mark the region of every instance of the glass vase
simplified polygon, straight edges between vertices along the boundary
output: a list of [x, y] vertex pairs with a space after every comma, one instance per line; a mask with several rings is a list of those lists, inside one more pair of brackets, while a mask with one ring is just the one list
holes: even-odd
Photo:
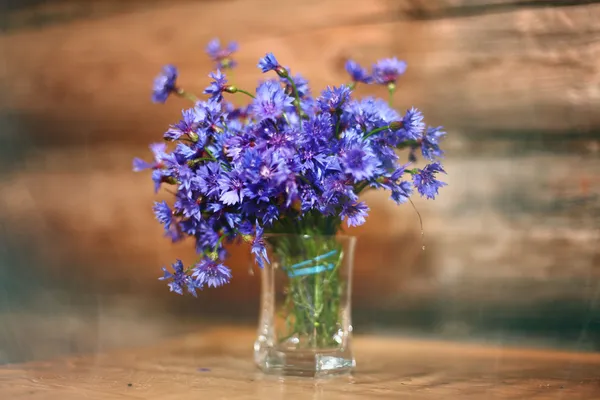
[[273, 234], [265, 236], [268, 260], [261, 270], [261, 305], [258, 332], [254, 348], [255, 364], [266, 373], [282, 375], [299, 375], [314, 376], [347, 373], [356, 366], [352, 351], [351, 298], [352, 272], [356, 237], [346, 236], [326, 236]]

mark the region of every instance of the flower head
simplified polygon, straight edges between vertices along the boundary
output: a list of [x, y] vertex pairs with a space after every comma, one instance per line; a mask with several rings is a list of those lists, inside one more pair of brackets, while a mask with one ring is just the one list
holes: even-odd
[[273, 81], [269, 80], [262, 83], [257, 89], [256, 96], [251, 105], [251, 112], [254, 114], [258, 121], [269, 119], [274, 120], [283, 114], [285, 108], [293, 103], [293, 98], [287, 95], [277, 81]]
[[439, 188], [447, 185], [447, 184], [436, 179], [435, 175], [440, 172], [446, 173], [439, 162], [435, 162], [428, 165], [417, 173], [413, 175], [413, 182], [421, 196], [426, 197], [433, 200], [438, 193]]
[[196, 113], [194, 109], [187, 109], [182, 111], [182, 119], [177, 123], [170, 126], [170, 127], [164, 135], [164, 139], [172, 141], [179, 140], [183, 135], [187, 135], [193, 137], [196, 135], [196, 130], [198, 126], [197, 121], [198, 121]]
[[213, 79], [208, 87], [204, 90], [204, 94], [208, 94], [211, 96], [211, 100], [218, 102], [222, 101], [223, 98], [222, 95], [226, 88], [227, 80], [224, 74], [219, 70], [215, 71], [217, 72], [212, 72], [208, 75]]
[[264, 57], [259, 60], [258, 67], [264, 73], [274, 70], [276, 70], [281, 67], [278, 62], [273, 53], [267, 53]]
[[428, 160], [433, 161], [437, 157], [442, 157], [444, 153], [439, 146], [439, 142], [446, 134], [442, 127], [429, 127], [423, 136], [421, 144], [421, 151], [424, 158]]
[[342, 210], [340, 214], [342, 220], [346, 220], [348, 227], [358, 226], [364, 224], [365, 221], [368, 214], [369, 208], [364, 202], [360, 202], [356, 203], [347, 203], [342, 206]]
[[341, 159], [344, 172], [352, 176], [356, 182], [363, 180], [372, 178], [380, 165], [380, 162], [366, 142], [360, 140], [351, 144], [342, 151]]
[[165, 230], [167, 230], [171, 227], [173, 213], [165, 201], [160, 202], [155, 202], [154, 205], [153, 210], [156, 218], [160, 223], [164, 225]]
[[153, 103], [165, 103], [170, 94], [176, 90], [176, 80], [178, 75], [178, 71], [176, 67], [172, 65], [165, 65], [162, 69], [161, 73], [155, 78], [153, 87], [152, 98]]
[[252, 242], [251, 253], [255, 255], [255, 259], [258, 265], [263, 268], [265, 262], [269, 263], [265, 241], [263, 235], [264, 231], [262, 227], [257, 224], [253, 241]]
[[346, 70], [351, 77], [354, 82], [370, 83], [373, 81], [373, 77], [370, 75], [366, 69], [362, 67], [356, 62], [352, 60], [348, 60], [345, 65]]
[[192, 276], [195, 278], [195, 284], [199, 287], [207, 286], [215, 288], [223, 285], [229, 282], [232, 277], [230, 269], [226, 267], [222, 264], [209, 258], [204, 257], [199, 263], [195, 265]]
[[342, 85], [339, 87], [328, 87], [322, 92], [321, 97], [317, 99], [318, 104], [320, 108], [323, 112], [327, 112], [334, 113], [344, 105], [350, 99], [351, 89], [346, 85]]
[[407, 65], [405, 61], [400, 61], [395, 57], [380, 60], [374, 65], [372, 71], [375, 82], [380, 84], [387, 85], [391, 83], [395, 83], [399, 76], [405, 73]]
[[183, 294], [183, 288], [187, 287], [188, 292], [196, 297], [196, 289], [200, 288], [196, 284], [184, 271], [184, 266], [181, 260], [176, 260], [176, 262], [172, 264], [173, 273], [169, 272], [164, 266], [162, 269], [164, 273], [163, 277], [160, 277], [159, 280], [171, 280], [168, 285], [171, 292], [177, 293], [181, 295]]
[[222, 47], [218, 38], [215, 38], [209, 42], [206, 48], [206, 52], [212, 60], [216, 63], [216, 67], [219, 69], [224, 69], [236, 67], [237, 63], [231, 58], [232, 54], [238, 50], [238, 44], [235, 42], [230, 42], [226, 47]]
[[241, 172], [234, 170], [229, 173], [221, 176], [218, 181], [221, 194], [219, 200], [226, 205], [232, 205], [237, 204], [243, 201], [245, 194], [244, 182]]
[[421, 137], [425, 128], [425, 125], [423, 121], [424, 118], [421, 112], [414, 107], [408, 110], [402, 119], [402, 128], [398, 132], [401, 140], [419, 140]]
[[406, 181], [401, 181], [400, 183], [396, 184], [392, 187], [392, 191], [391, 198], [398, 204], [402, 204], [408, 201], [413, 192], [413, 188], [410, 182]]

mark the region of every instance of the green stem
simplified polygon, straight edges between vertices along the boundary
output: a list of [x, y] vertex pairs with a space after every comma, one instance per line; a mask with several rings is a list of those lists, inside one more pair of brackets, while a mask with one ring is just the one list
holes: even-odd
[[302, 118], [302, 112], [300, 104], [300, 100], [298, 91], [294, 81], [293, 80], [290, 76], [285, 77], [287, 78], [287, 79], [290, 83], [292, 87], [295, 100], [294, 104], [295, 104], [296, 111], [299, 117]]
[[250, 97], [254, 99], [255, 99], [255, 96], [247, 91], [238, 88], [237, 91], [238, 92], [245, 94]]
[[198, 97], [191, 93], [185, 91], [185, 90], [179, 88], [175, 90], [175, 93], [179, 96], [183, 98], [185, 98], [191, 101], [195, 104], [199, 100]]
[[378, 133], [387, 129], [390, 129], [390, 125], [385, 125], [387, 126], [380, 127], [373, 130], [367, 133], [363, 138], [363, 140], [365, 140], [374, 135]]
[[393, 83], [389, 83], [388, 85], [389, 97], [389, 104], [391, 108], [393, 105], [393, 98], [396, 87], [397, 86]]
[[357, 195], [361, 193], [365, 188], [369, 186], [369, 184], [368, 182], [364, 182], [359, 185], [358, 185], [356, 189], [356, 193]]

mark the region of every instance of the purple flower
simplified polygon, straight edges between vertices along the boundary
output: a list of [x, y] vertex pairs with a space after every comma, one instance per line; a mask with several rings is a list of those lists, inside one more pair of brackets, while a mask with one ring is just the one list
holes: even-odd
[[228, 283], [232, 277], [230, 269], [226, 267], [222, 264], [207, 258], [203, 258], [199, 263], [195, 265], [192, 276], [197, 280], [195, 282], [198, 287], [206, 286], [215, 288]]
[[225, 205], [233, 205], [241, 202], [244, 198], [244, 184], [243, 180], [239, 171], [234, 170], [220, 177], [218, 181], [221, 192], [220, 199]]
[[199, 201], [184, 195], [185, 196], [178, 196], [174, 206], [178, 211], [182, 213], [184, 217], [189, 218], [193, 218], [198, 221], [200, 221], [202, 217], [201, 212]]
[[258, 121], [262, 121], [267, 119], [274, 120], [283, 114], [284, 109], [292, 104], [293, 98], [285, 94], [285, 93], [277, 81], [266, 81], [257, 88], [256, 97], [253, 101], [250, 107], [252, 112]]
[[373, 77], [369, 75], [367, 70], [359, 65], [358, 63], [352, 60], [348, 60], [345, 65], [345, 70], [349, 73], [351, 77], [354, 82], [361, 82], [369, 84], [373, 81]]
[[257, 224], [255, 233], [251, 249], [251, 253], [255, 255], [255, 259], [258, 265], [262, 268], [264, 268], [264, 264], [265, 262], [269, 263], [265, 241], [263, 235], [264, 231], [262, 227]]
[[446, 173], [439, 162], [435, 162], [428, 165], [417, 173], [413, 175], [413, 182], [421, 196], [426, 197], [433, 200], [438, 193], [439, 188], [448, 185], [445, 183], [440, 181], [435, 178], [436, 173]]
[[209, 98], [214, 101], [219, 102], [223, 100], [222, 94], [225, 89], [227, 82], [225, 75], [219, 70], [215, 72], [210, 72], [209, 77], [213, 79], [208, 87], [204, 90], [204, 94], [208, 94], [212, 97]]
[[154, 168], [154, 163], [149, 163], [137, 157], [133, 159], [133, 171], [135, 172], [139, 172], [143, 170], [150, 169]]
[[412, 194], [413, 190], [411, 183], [407, 181], [402, 181], [398, 184], [393, 185], [392, 190], [391, 198], [398, 204], [402, 204], [406, 202]]
[[344, 172], [352, 176], [355, 182], [372, 178], [376, 173], [381, 163], [365, 141], [357, 141], [342, 151], [341, 160]]
[[393, 83], [395, 83], [399, 76], [405, 73], [407, 66], [406, 61], [400, 61], [396, 57], [379, 60], [373, 67], [373, 77], [376, 83], [387, 85]]
[[222, 69], [231, 68], [235, 67], [237, 63], [231, 58], [231, 55], [238, 50], [238, 44], [235, 42], [230, 42], [227, 46], [222, 48], [219, 39], [215, 38], [209, 42], [206, 48], [206, 52], [209, 56], [216, 64], [217, 68]]
[[433, 161], [437, 157], [442, 157], [444, 153], [439, 146], [439, 142], [446, 134], [442, 127], [429, 127], [423, 136], [421, 144], [421, 151], [424, 157], [428, 160]]
[[280, 66], [277, 60], [273, 54], [274, 53], [267, 53], [264, 57], [259, 60], [258, 67], [264, 73], [274, 70], [278, 69]]
[[160, 202], [155, 202], [154, 205], [153, 210], [156, 218], [160, 223], [164, 225], [165, 230], [167, 230], [171, 227], [173, 213], [165, 201]]
[[196, 297], [197, 295], [195, 290], [199, 288], [191, 278], [185, 274], [184, 270], [184, 266], [181, 260], [177, 260], [172, 266], [174, 273], [170, 273], [164, 266], [162, 269], [164, 273], [164, 276], [159, 278], [159, 280], [173, 280], [168, 285], [171, 292], [177, 293], [181, 295], [183, 294], [183, 286], [187, 287], [188, 292]]
[[349, 87], [345, 85], [341, 85], [339, 88], [335, 87], [328, 87], [322, 92], [321, 97], [317, 99], [318, 104], [320, 108], [323, 112], [327, 112], [334, 113], [347, 102], [350, 98], [351, 91]]
[[398, 132], [400, 140], [419, 140], [421, 137], [425, 128], [425, 125], [423, 121], [423, 116], [421, 112], [414, 107], [408, 110], [402, 119], [402, 128]]
[[218, 162], [209, 162], [199, 167], [197, 171], [196, 180], [196, 184], [199, 190], [202, 194], [210, 197], [214, 197], [219, 194], [219, 180], [221, 177], [221, 168]]
[[192, 190], [196, 185], [195, 175], [191, 168], [186, 165], [182, 165], [177, 171], [179, 184], [178, 191], [182, 194], [188, 197], [192, 197]]
[[217, 248], [219, 243], [220, 238], [219, 234], [215, 231], [215, 227], [211, 226], [208, 222], [202, 221], [199, 226], [196, 233], [196, 246], [199, 253], [201, 253], [205, 250], [211, 251]]
[[358, 226], [364, 224], [365, 221], [368, 214], [369, 208], [364, 202], [360, 202], [356, 203], [347, 203], [342, 206], [342, 210], [340, 214], [342, 220], [346, 220], [348, 227]]
[[166, 149], [166, 143], [152, 143], [149, 147], [154, 157], [154, 162], [150, 163], [138, 158], [134, 158], [133, 163], [133, 171], [138, 172], [147, 169], [161, 168], [163, 161], [167, 158]]
[[198, 126], [198, 118], [194, 109], [187, 109], [182, 111], [182, 119], [176, 124], [171, 125], [170, 127], [164, 135], [164, 139], [173, 141], [178, 140], [184, 135], [189, 135], [193, 136]]
[[161, 73], [155, 78], [153, 87], [152, 100], [155, 103], [165, 103], [170, 94], [176, 90], [176, 80], [178, 75], [178, 71], [176, 67], [172, 65], [165, 65], [162, 69]]

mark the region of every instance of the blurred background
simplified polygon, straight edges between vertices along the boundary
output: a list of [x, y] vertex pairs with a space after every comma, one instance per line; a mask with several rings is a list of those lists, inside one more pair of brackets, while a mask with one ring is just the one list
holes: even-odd
[[[396, 207], [382, 192], [364, 195], [372, 210], [367, 224], [350, 232], [359, 236], [355, 272], [353, 306], [355, 332], [413, 336], [589, 351], [600, 351], [600, 1], [537, 0], [220, 0], [127, 0], [5, 0], [0, 19], [0, 317], [0, 364], [155, 343], [161, 339], [223, 323], [253, 326], [257, 319], [259, 280], [251, 272], [247, 249], [235, 249], [231, 264], [236, 278], [223, 290], [204, 290], [197, 299], [172, 295], [158, 278], [161, 267], [179, 257], [192, 261], [191, 246], [171, 246], [152, 214], [153, 192], [149, 175], [130, 172], [133, 156], [148, 157], [147, 143], [159, 140], [167, 126], [178, 119], [184, 100], [172, 99], [164, 106], [150, 104], [152, 80], [165, 62], [179, 65], [182, 87], [199, 94], [207, 84], [211, 63], [203, 51], [212, 37], [240, 42], [235, 80], [240, 87], [252, 88], [260, 75], [255, 62], [268, 51], [309, 79], [316, 94], [327, 85], [345, 83], [344, 63], [349, 57], [367, 65], [382, 57], [397, 56], [410, 64], [395, 100], [399, 110], [414, 106], [422, 109], [430, 126], [444, 125], [449, 133], [445, 143], [448, 186], [436, 202], [414, 201], [424, 219], [425, 252], [422, 248], [418, 218], [411, 206]], [[359, 88], [363, 96], [374, 88]]]

